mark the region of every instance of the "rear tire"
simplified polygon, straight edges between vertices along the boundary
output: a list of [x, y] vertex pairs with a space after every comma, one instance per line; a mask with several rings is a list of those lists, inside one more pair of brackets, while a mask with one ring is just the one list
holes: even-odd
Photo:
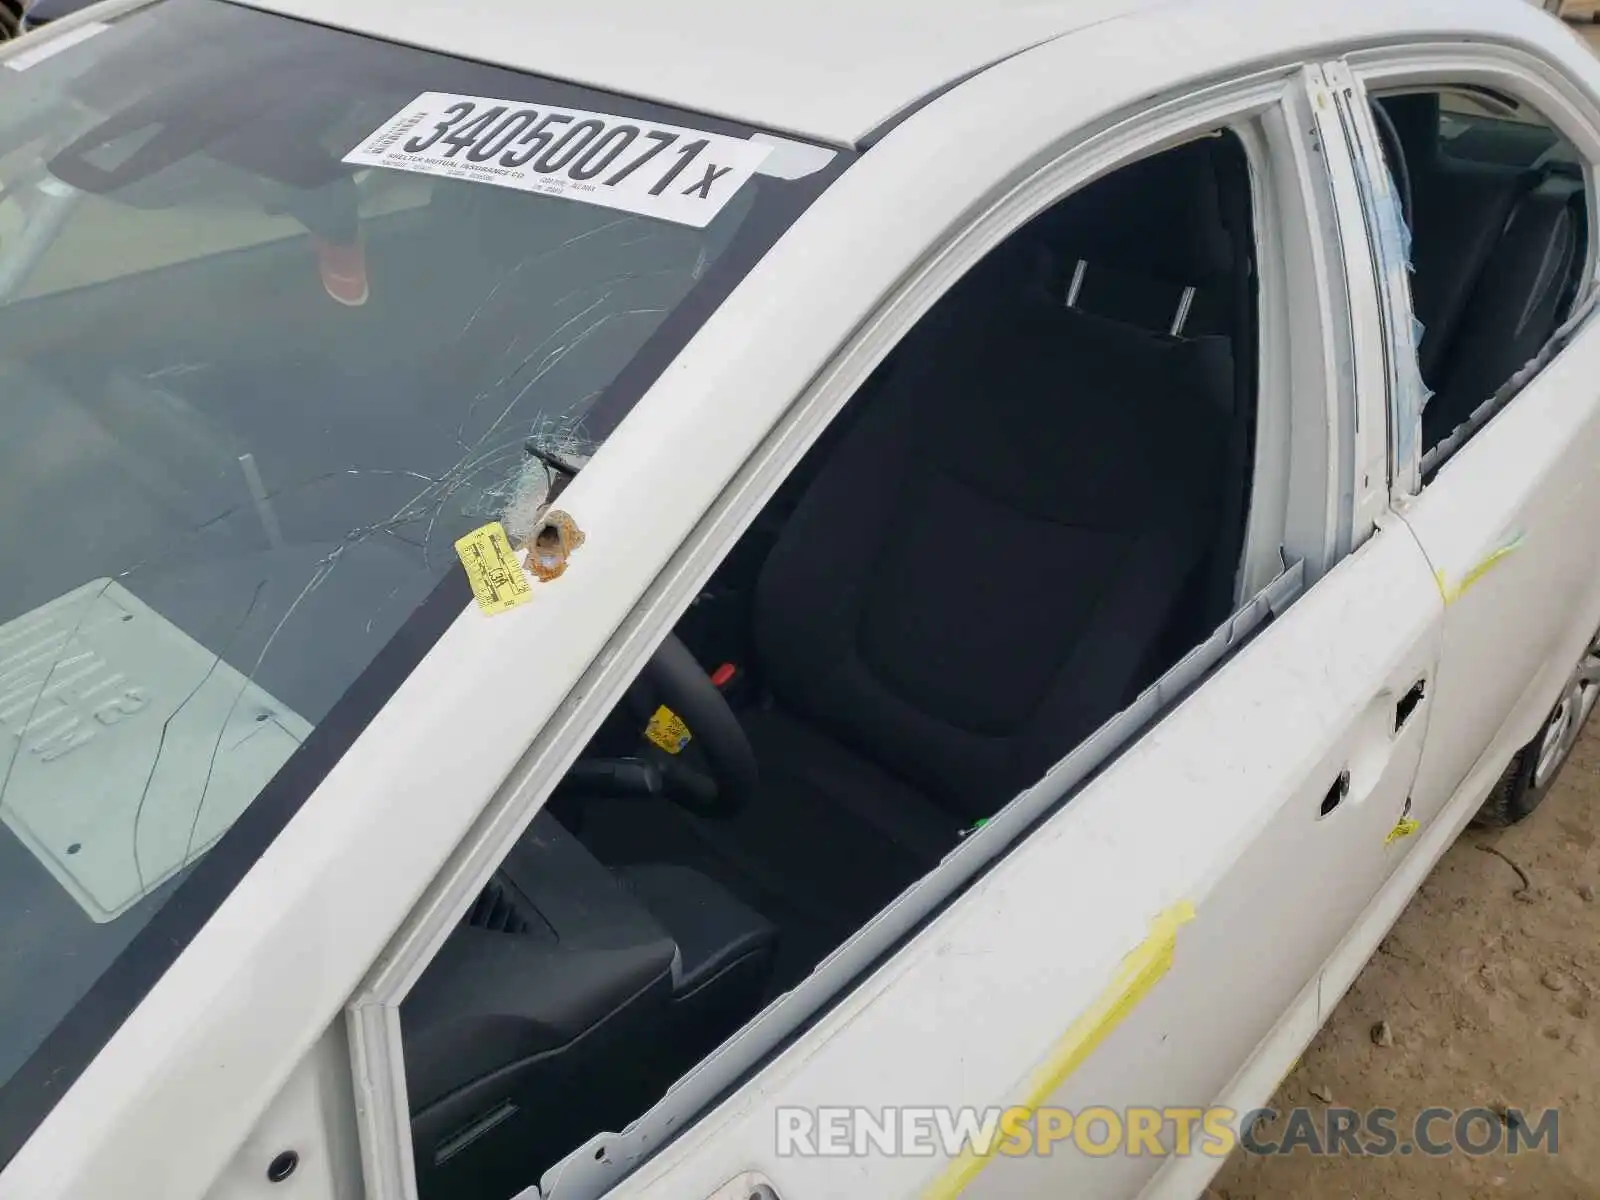
[[1487, 826], [1510, 826], [1528, 817], [1546, 797], [1566, 763], [1600, 697], [1600, 636], [1587, 647], [1558, 701], [1534, 738], [1516, 753], [1474, 819], [1477, 824]]

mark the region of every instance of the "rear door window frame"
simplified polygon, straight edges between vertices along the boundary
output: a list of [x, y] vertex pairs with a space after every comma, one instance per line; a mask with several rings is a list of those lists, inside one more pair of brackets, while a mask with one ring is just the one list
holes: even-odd
[[[1414, 45], [1350, 52], [1342, 60], [1368, 93], [1402, 90], [1442, 90], [1474, 84], [1506, 94], [1534, 110], [1574, 147], [1583, 163], [1587, 198], [1587, 250], [1574, 307], [1531, 370], [1525, 367], [1515, 391], [1480, 416], [1465, 431], [1424, 452], [1414, 475], [1391, 467], [1391, 494], [1397, 507], [1424, 490], [1436, 471], [1492, 422], [1493, 415], [1516, 400], [1516, 394], [1534, 380], [1567, 339], [1591, 318], [1597, 297], [1597, 270], [1600, 266], [1600, 105], [1553, 63], [1522, 50], [1494, 43], [1477, 43], [1467, 49], [1453, 43], [1419, 43]], [[1391, 297], [1388, 320], [1408, 329], [1414, 318], [1407, 292], [1407, 310], [1395, 311]]]

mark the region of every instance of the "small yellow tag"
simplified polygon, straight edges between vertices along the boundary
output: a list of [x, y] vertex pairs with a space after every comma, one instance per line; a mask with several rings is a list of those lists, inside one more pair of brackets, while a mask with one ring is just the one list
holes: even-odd
[[684, 720], [664, 705], [659, 707], [648, 722], [645, 733], [647, 739], [662, 750], [675, 755], [681, 753], [691, 742], [691, 733]]
[[1419, 830], [1420, 824], [1416, 819], [1408, 817], [1401, 817], [1385, 839], [1385, 845], [1389, 845], [1399, 840], [1412, 835]]
[[455, 542], [455, 549], [465, 569], [479, 607], [488, 615], [503, 613], [528, 600], [531, 594], [531, 585], [501, 523], [496, 520], [473, 531]]

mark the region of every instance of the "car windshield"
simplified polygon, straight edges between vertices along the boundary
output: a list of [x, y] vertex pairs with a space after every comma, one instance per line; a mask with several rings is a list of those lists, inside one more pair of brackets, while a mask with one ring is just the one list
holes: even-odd
[[[549, 462], [582, 464], [718, 303], [850, 157], [716, 119], [343, 33], [212, 0], [162, 0], [89, 23], [64, 23], [15, 43], [0, 60], [0, 671], [0, 1081], [0, 1163], [14, 1147], [18, 1089], [52, 1098], [133, 1004], [468, 597], [452, 543], [492, 520], [523, 536], [552, 483]], [[186, 923], [155, 938], [152, 923], [188, 896]], [[446, 587], [445, 616], [418, 633], [416, 622]], [[100, 1025], [67, 1028], [88, 1007]], [[112, 972], [136, 952], [142, 967]]]

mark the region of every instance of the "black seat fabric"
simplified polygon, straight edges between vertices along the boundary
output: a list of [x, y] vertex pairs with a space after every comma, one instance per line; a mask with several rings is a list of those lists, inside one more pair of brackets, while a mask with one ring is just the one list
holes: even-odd
[[1235, 166], [1244, 171], [1243, 152], [1235, 138], [1203, 138], [1125, 166], [1054, 206], [1036, 221], [1036, 235], [1055, 259], [1057, 297], [1066, 297], [1079, 262], [1084, 268], [1073, 304], [1084, 311], [1158, 333], [1170, 330], [1186, 289], [1193, 289], [1183, 332], [1237, 337], [1239, 313], [1230, 293], [1239, 282], [1236, 236], [1249, 237], [1249, 228], [1231, 231], [1220, 176]]
[[1412, 294], [1415, 314], [1424, 327], [1418, 358], [1424, 381], [1437, 392], [1454, 347], [1460, 344], [1461, 320], [1518, 200], [1537, 182], [1537, 174], [1517, 167], [1455, 158], [1445, 153], [1440, 136], [1441, 122], [1440, 99], [1437, 92], [1387, 97], [1379, 101], [1393, 121], [1405, 154], [1413, 190]]
[[[1167, 339], [1059, 308], [1021, 302], [995, 305], [968, 325], [959, 341], [900, 371], [840, 446], [799, 507], [763, 570], [756, 602], [756, 651], [779, 710], [837, 742], [841, 754], [865, 757], [962, 819], [987, 815], [1150, 682], [1153, 653], [1182, 593], [1205, 558], [1219, 497], [1231, 374], [1225, 342]], [[835, 792], [848, 772], [835, 763]]]
[[1530, 166], [1521, 151], [1476, 161], [1453, 154], [1443, 131], [1440, 95], [1431, 93], [1387, 97], [1378, 102], [1395, 123], [1413, 184], [1413, 304], [1424, 331], [1418, 355], [1422, 377], [1434, 393], [1423, 411], [1424, 449], [1436, 446], [1540, 350], [1558, 324], [1583, 252], [1583, 187], [1577, 178], [1564, 178], [1561, 165]]
[[[1211, 558], [1236, 555], [1237, 539], [1223, 536], [1236, 408], [1229, 338], [1178, 338], [1066, 307], [1050, 265], [1090, 249], [1095, 263], [1146, 279], [1173, 303], [1189, 281], [1214, 281], [1230, 297], [1238, 248], [1211, 218], [1195, 219], [1182, 202], [1144, 203], [1118, 172], [1072, 198], [1077, 218], [1051, 210], [953, 287], [827, 433], [819, 464], [808, 460], [755, 580], [745, 659], [761, 699], [738, 714], [760, 766], [760, 793], [735, 816], [712, 820], [665, 807], [645, 815], [633, 801], [587, 803], [584, 839], [608, 862], [681, 861], [716, 879], [781, 929], [772, 986], [788, 987], [945, 855], [975, 818], [991, 814], [1123, 706], [1191, 645], [1188, 628], [1226, 615], [1209, 607]], [[1211, 153], [1177, 152], [1179, 164], [1140, 164], [1146, 187], [1195, 194], [1213, 183]]]
[[[670, 934], [676, 947], [671, 971], [674, 997], [683, 1000], [745, 963], [764, 968], [777, 933], [769, 921], [739, 901], [716, 882], [691, 869], [677, 864], [639, 864], [620, 869], [617, 874], [625, 886]], [[764, 980], [764, 970], [756, 972]]]
[[1423, 414], [1424, 446], [1434, 446], [1468, 418], [1544, 346], [1562, 319], [1562, 307], [1582, 258], [1583, 190], [1580, 182], [1554, 179], [1522, 198], [1515, 209], [1484, 270], [1485, 285], [1475, 290], [1462, 315], [1457, 348]]

